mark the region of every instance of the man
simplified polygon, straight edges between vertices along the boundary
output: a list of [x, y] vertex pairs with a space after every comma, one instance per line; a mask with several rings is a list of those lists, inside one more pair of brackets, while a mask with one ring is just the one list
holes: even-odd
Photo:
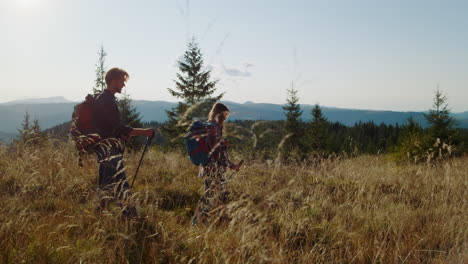
[[134, 128], [121, 124], [120, 115], [115, 94], [120, 93], [129, 77], [128, 73], [122, 69], [118, 68], [112, 68], [106, 73], [105, 80], [108, 87], [97, 97], [93, 112], [93, 126], [102, 139], [95, 148], [98, 157], [99, 167], [99, 190], [101, 198], [100, 204], [98, 209], [101, 210], [107, 207], [110, 200], [118, 199], [121, 204], [124, 216], [136, 216], [136, 210], [134, 206], [125, 205], [129, 195], [129, 187], [123, 163], [123, 148], [120, 140], [127, 141], [134, 136], [154, 137], [154, 129], [150, 128]]

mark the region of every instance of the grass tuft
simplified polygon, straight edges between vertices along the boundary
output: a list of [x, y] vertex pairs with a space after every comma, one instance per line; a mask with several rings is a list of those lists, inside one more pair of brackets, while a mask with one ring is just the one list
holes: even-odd
[[[7, 263], [437, 263], [467, 263], [468, 211], [467, 199], [468, 195], [467, 181], [468, 165], [465, 158], [453, 159], [436, 167], [419, 164], [406, 165], [396, 164], [384, 156], [365, 156], [324, 160], [317, 164], [312, 162], [298, 163], [291, 162], [252, 160], [227, 183], [233, 201], [212, 211], [208, 223], [191, 226], [190, 221], [203, 189], [203, 179], [197, 177], [197, 170], [184, 155], [175, 152], [165, 153], [152, 149], [147, 153], [132, 192], [132, 198], [139, 211], [139, 218], [126, 220], [121, 217], [121, 207], [115, 205], [100, 213], [96, 212], [97, 166], [95, 156], [85, 160], [83, 168], [78, 167], [73, 145], [64, 143], [58, 146], [46, 146], [15, 152], [0, 150], [0, 263]], [[125, 161], [130, 182], [141, 153], [126, 153]]]

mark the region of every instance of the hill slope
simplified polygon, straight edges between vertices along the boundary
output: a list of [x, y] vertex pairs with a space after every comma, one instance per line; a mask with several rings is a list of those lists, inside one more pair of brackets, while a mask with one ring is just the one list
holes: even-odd
[[[26, 111], [30, 113], [32, 119], [38, 119], [42, 128], [47, 129], [70, 120], [75, 102], [70, 103], [49, 103], [41, 104], [37, 103], [29, 104], [0, 104], [0, 131], [8, 133], [17, 133], [17, 130], [20, 126]], [[374, 121], [375, 123], [402, 124], [411, 116], [423, 125], [425, 124], [424, 118], [422, 112], [407, 112], [385, 111], [346, 109], [327, 107], [322, 107], [324, 115], [332, 122], [340, 122], [346, 125], [351, 126], [358, 122]], [[230, 119], [265, 120], [283, 120], [285, 116], [281, 105], [277, 104], [259, 103], [253, 103], [249, 102], [243, 104], [231, 102], [225, 102], [231, 109], [232, 113]], [[162, 122], [166, 120], [166, 111], [177, 105], [173, 102], [135, 100], [134, 103], [138, 111], [141, 113], [143, 121], [155, 121]], [[459, 119], [459, 126], [468, 128], [468, 112], [454, 114], [455, 117]], [[314, 105], [302, 105], [303, 112], [303, 119], [307, 121], [311, 119], [311, 110]]]
[[[383, 156], [363, 156], [347, 159], [326, 160], [318, 167], [305, 163], [289, 163], [276, 166], [262, 160], [247, 160], [242, 168], [226, 185], [229, 190], [229, 204], [212, 210], [206, 222], [190, 227], [190, 222], [202, 193], [203, 179], [196, 177], [198, 170], [185, 156], [174, 152], [162, 152], [157, 148], [149, 148], [131, 194], [130, 202], [136, 204], [139, 217], [131, 219], [122, 217], [121, 207], [114, 203], [105, 211], [97, 212], [96, 165], [94, 156], [84, 160], [85, 166], [79, 168], [73, 146], [65, 142], [21, 153], [0, 151], [0, 246], [1, 263], [187, 263], [193, 260], [198, 263], [466, 263], [467, 224], [466, 181], [468, 162], [457, 158], [436, 169], [427, 165], [399, 166]], [[132, 177], [140, 158], [140, 152], [130, 152], [125, 155], [127, 174]], [[244, 157], [232, 152], [232, 160], [237, 161]]]

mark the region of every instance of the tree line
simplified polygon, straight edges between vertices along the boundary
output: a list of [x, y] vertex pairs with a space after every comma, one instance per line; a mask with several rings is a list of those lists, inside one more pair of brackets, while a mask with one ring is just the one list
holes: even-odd
[[[404, 124], [388, 125], [383, 123], [379, 124], [372, 122], [358, 122], [352, 127], [336, 122], [330, 122], [323, 114], [319, 104], [316, 104], [310, 113], [304, 113], [299, 104], [299, 92], [292, 86], [287, 92], [286, 102], [283, 108], [286, 121], [238, 120], [229, 120], [226, 129], [226, 136], [231, 144], [231, 148], [247, 153], [254, 153], [265, 158], [272, 158], [280, 154], [285, 157], [303, 160], [311, 157], [322, 158], [339, 155], [348, 155], [391, 153], [399, 161], [419, 162], [440, 160], [468, 152], [468, 130], [456, 128], [456, 123], [449, 110], [446, 96], [438, 89], [435, 94], [433, 107], [425, 116], [429, 127], [424, 129], [411, 118]], [[125, 93], [118, 101], [121, 118], [124, 124], [136, 127], [154, 127], [157, 132], [152, 142], [165, 150], [182, 149], [182, 139], [192, 121], [198, 119], [206, 119], [210, 106], [224, 97], [224, 93], [216, 94], [217, 80], [211, 80], [211, 71], [205, 67], [201, 51], [196, 40], [191, 38], [183, 57], [178, 63], [179, 71], [176, 75], [173, 88], [167, 88], [171, 95], [180, 100], [176, 107], [166, 111], [167, 121], [163, 123], [155, 122], [141, 122], [141, 116], [132, 103], [130, 96]], [[107, 54], [101, 44], [96, 65], [96, 76], [93, 94], [101, 93], [106, 87], [104, 79], [106, 68], [105, 63]], [[29, 128], [29, 116], [27, 112], [20, 132], [19, 141], [27, 142], [33, 134], [36, 141], [41, 132], [38, 121], [34, 121], [34, 129]], [[62, 124], [48, 131], [63, 135], [67, 131], [67, 124]], [[135, 139], [130, 145], [130, 149], [136, 149], [145, 139]], [[302, 121], [301, 116], [309, 114], [313, 117], [309, 122]]]

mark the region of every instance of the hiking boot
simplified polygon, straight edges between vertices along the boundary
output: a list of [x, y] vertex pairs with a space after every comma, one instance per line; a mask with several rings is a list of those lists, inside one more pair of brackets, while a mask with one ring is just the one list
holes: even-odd
[[135, 206], [126, 206], [122, 211], [122, 216], [124, 216], [126, 218], [134, 218], [138, 216], [138, 214]]
[[196, 212], [193, 217], [192, 220], [191, 225], [193, 226], [197, 224], [199, 222], [206, 223], [208, 218], [208, 214], [205, 209], [200, 212]]

